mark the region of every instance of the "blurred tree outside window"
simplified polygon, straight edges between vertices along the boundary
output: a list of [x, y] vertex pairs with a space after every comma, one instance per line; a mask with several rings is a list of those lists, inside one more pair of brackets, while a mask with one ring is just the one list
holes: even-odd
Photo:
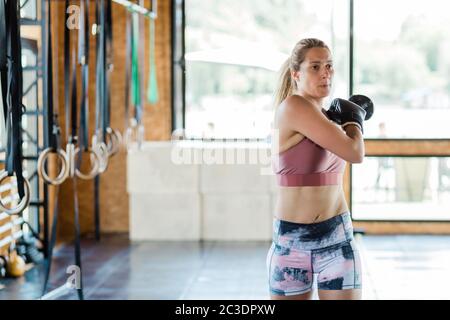
[[[450, 127], [447, 123], [450, 116], [450, 14], [448, 2], [443, 0], [420, 1], [416, 0], [378, 1], [356, 0], [354, 8], [354, 33], [355, 37], [354, 54], [354, 72], [355, 80], [354, 91], [370, 96], [377, 107], [374, 116], [366, 125], [365, 138], [380, 138], [382, 133], [387, 138], [413, 138], [417, 139], [434, 138], [450, 138]], [[380, 132], [380, 124], [385, 129]]]
[[274, 110], [273, 97], [282, 63], [287, 59], [296, 43], [302, 38], [315, 37], [324, 40], [330, 47], [334, 55], [334, 62], [336, 70], [334, 93], [346, 96], [348, 89], [348, 1], [334, 0], [300, 1], [296, 0], [240, 0], [218, 1], [186, 0], [185, 6], [186, 24], [186, 135], [190, 137], [211, 138], [234, 138], [267, 139], [270, 133]]

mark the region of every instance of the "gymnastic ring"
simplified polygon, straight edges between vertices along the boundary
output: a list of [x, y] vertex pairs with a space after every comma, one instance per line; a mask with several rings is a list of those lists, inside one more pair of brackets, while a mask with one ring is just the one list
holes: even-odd
[[96, 152], [99, 158], [99, 173], [101, 173], [105, 172], [108, 166], [109, 159], [109, 155], [108, 150], [106, 144], [102, 141], [99, 142], [99, 139], [96, 133], [92, 136], [92, 140], [91, 143], [93, 151]]
[[109, 155], [109, 156], [113, 156], [119, 152], [121, 143], [122, 143], [122, 137], [119, 131], [108, 127], [106, 131], [106, 135], [110, 137], [110, 138], [107, 144]]
[[[98, 154], [93, 149], [89, 148], [88, 148], [87, 152], [90, 153], [90, 162], [93, 164], [91, 169], [89, 173], [86, 174], [82, 172], [77, 168], [75, 168], [75, 170], [76, 176], [84, 180], [90, 180], [96, 177], [100, 172], [99, 170], [100, 166], [100, 161], [101, 161]], [[74, 154], [75, 159], [80, 152], [80, 148], [76, 148]]]
[[[68, 176], [69, 172], [67, 155], [64, 150], [60, 149], [57, 150], [53, 148], [48, 148], [41, 152], [38, 159], [37, 166], [38, 172], [41, 177], [46, 183], [54, 185], [59, 185], [65, 181]], [[45, 170], [45, 163], [50, 153], [55, 153], [61, 160], [61, 170], [58, 175], [55, 179], [50, 178]]]
[[109, 159], [109, 155], [107, 147], [105, 143], [101, 142], [102, 143], [97, 143], [92, 145], [92, 151], [96, 153], [98, 158], [99, 158], [99, 173], [101, 173], [105, 172], [108, 166]]
[[[109, 156], [113, 156], [118, 153], [122, 139], [120, 134], [118, 131], [108, 127], [106, 130], [105, 140], [107, 140], [106, 144], [108, 149], [108, 152]], [[108, 137], [110, 139], [106, 139]]]
[[[25, 192], [24, 196], [20, 201], [17, 207], [13, 208], [6, 208], [3, 204], [1, 196], [0, 198], [0, 211], [2, 211], [10, 215], [20, 214], [29, 204], [30, 200], [30, 185], [28, 179], [24, 178]], [[4, 169], [0, 174], [0, 185], [8, 176], [8, 172]]]

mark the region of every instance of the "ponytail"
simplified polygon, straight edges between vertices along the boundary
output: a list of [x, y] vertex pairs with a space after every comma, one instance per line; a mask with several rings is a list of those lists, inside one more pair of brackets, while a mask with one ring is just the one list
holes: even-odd
[[291, 58], [289, 57], [283, 64], [280, 70], [279, 84], [278, 87], [277, 91], [275, 93], [275, 99], [274, 104], [276, 108], [284, 99], [285, 99], [292, 94], [293, 88], [293, 83], [291, 75], [291, 67], [290, 69]]

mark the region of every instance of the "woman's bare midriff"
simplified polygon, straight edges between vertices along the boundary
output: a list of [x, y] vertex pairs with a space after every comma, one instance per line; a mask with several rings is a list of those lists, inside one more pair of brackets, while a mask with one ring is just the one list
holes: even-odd
[[278, 187], [278, 194], [275, 209], [275, 215], [278, 219], [300, 223], [317, 223], [331, 218], [344, 212], [348, 211], [348, 209], [343, 190], [342, 185], [333, 185], [329, 186], [317, 186], [311, 187], [307, 186], [297, 187]]
[[[300, 223], [315, 223], [323, 221], [345, 212], [348, 211], [348, 208], [342, 184], [342, 176], [339, 185], [286, 187], [278, 186], [278, 194], [274, 214], [276, 218], [283, 220]], [[283, 152], [295, 145], [306, 137], [300, 133], [291, 131], [287, 132], [280, 131], [280, 144], [279, 153]]]

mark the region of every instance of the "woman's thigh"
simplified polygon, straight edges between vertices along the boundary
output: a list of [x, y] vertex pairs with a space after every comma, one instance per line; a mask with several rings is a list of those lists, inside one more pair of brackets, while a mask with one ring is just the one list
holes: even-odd
[[292, 299], [309, 297], [309, 293], [312, 287], [313, 275], [311, 267], [311, 252], [309, 251], [295, 250], [272, 243], [267, 256], [267, 267], [269, 287], [270, 294], [275, 298], [288, 299], [295, 297]]
[[[337, 245], [317, 251], [313, 253], [314, 270], [318, 273], [318, 291], [321, 292], [323, 297], [347, 297], [358, 297], [362, 288], [362, 274], [360, 256], [354, 239]], [[327, 291], [331, 292], [328, 295]]]

